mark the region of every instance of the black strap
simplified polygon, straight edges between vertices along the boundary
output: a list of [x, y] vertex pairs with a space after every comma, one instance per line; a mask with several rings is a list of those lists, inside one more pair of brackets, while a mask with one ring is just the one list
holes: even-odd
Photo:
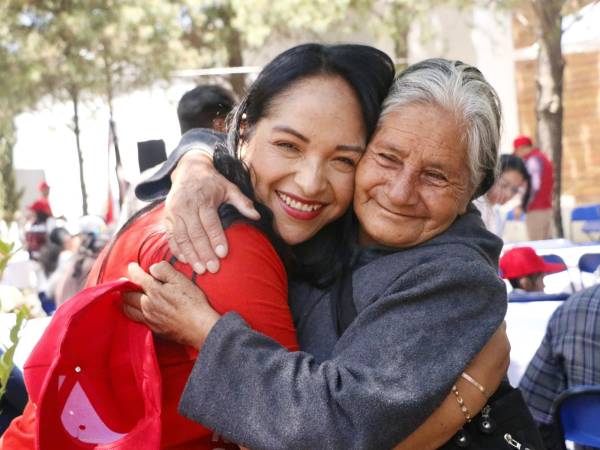
[[357, 313], [353, 298], [352, 271], [346, 268], [332, 287], [331, 296], [332, 315], [338, 337], [340, 337], [356, 317]]

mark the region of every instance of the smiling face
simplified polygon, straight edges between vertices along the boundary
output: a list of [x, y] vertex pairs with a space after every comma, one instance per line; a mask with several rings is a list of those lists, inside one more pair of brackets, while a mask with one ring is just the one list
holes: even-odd
[[387, 114], [381, 121], [377, 130], [357, 168], [354, 207], [361, 225], [359, 237], [361, 245], [384, 245], [397, 248], [407, 248], [417, 245], [434, 237], [446, 230], [459, 215], [465, 212], [470, 199], [475, 189], [470, 185], [466, 146], [461, 143], [461, 129], [449, 112], [431, 105], [409, 104]]
[[366, 133], [359, 104], [353, 91], [345, 81], [338, 77], [317, 76], [301, 80], [276, 97], [270, 105], [268, 114], [264, 117], [249, 131], [247, 140], [242, 143], [241, 150], [242, 158], [250, 168], [257, 198], [273, 211], [275, 228], [285, 242], [292, 245], [303, 242], [313, 236], [324, 226], [341, 216], [351, 204], [354, 186], [355, 167], [363, 153], [366, 143]]
[[487, 195], [487, 197], [491, 203], [503, 205], [516, 195], [525, 182], [523, 175], [518, 170], [505, 170], [500, 176]]

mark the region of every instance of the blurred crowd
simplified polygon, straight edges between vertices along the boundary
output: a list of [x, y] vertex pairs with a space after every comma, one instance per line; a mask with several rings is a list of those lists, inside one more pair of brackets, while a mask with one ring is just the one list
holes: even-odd
[[[50, 314], [60, 305], [84, 287], [87, 275], [99, 254], [116, 230], [146, 204], [135, 197], [134, 189], [128, 189], [117, 221], [95, 215], [86, 215], [73, 222], [69, 222], [63, 217], [55, 217], [49, 200], [50, 186], [43, 180], [38, 186], [39, 197], [27, 207], [27, 214], [19, 229], [19, 238], [33, 265], [28, 267], [34, 272], [32, 283], [36, 288], [41, 307], [46, 314]], [[235, 104], [233, 95], [223, 88], [215, 85], [200, 85], [182, 95], [178, 105], [177, 113], [182, 134], [193, 128], [208, 128], [218, 131], [224, 131], [226, 117]], [[164, 140], [138, 142], [138, 157], [141, 180], [153, 172], [166, 160], [166, 152]]]

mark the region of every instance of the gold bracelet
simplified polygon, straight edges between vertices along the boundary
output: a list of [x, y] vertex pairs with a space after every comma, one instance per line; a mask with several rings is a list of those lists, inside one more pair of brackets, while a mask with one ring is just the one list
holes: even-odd
[[478, 382], [466, 372], [461, 373], [461, 377], [467, 381], [475, 387], [487, 398], [488, 396], [485, 387]]
[[472, 418], [470, 413], [467, 407], [464, 402], [464, 400], [460, 394], [455, 384], [452, 387], [452, 392], [453, 392], [455, 396], [462, 413], [464, 414], [467, 423], [470, 423]]

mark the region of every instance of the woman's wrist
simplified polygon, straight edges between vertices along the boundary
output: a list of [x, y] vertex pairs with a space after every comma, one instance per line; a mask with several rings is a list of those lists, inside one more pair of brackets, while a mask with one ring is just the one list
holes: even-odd
[[221, 316], [216, 311], [210, 307], [206, 307], [204, 313], [196, 315], [196, 321], [193, 335], [189, 344], [199, 352], [211, 331]]

